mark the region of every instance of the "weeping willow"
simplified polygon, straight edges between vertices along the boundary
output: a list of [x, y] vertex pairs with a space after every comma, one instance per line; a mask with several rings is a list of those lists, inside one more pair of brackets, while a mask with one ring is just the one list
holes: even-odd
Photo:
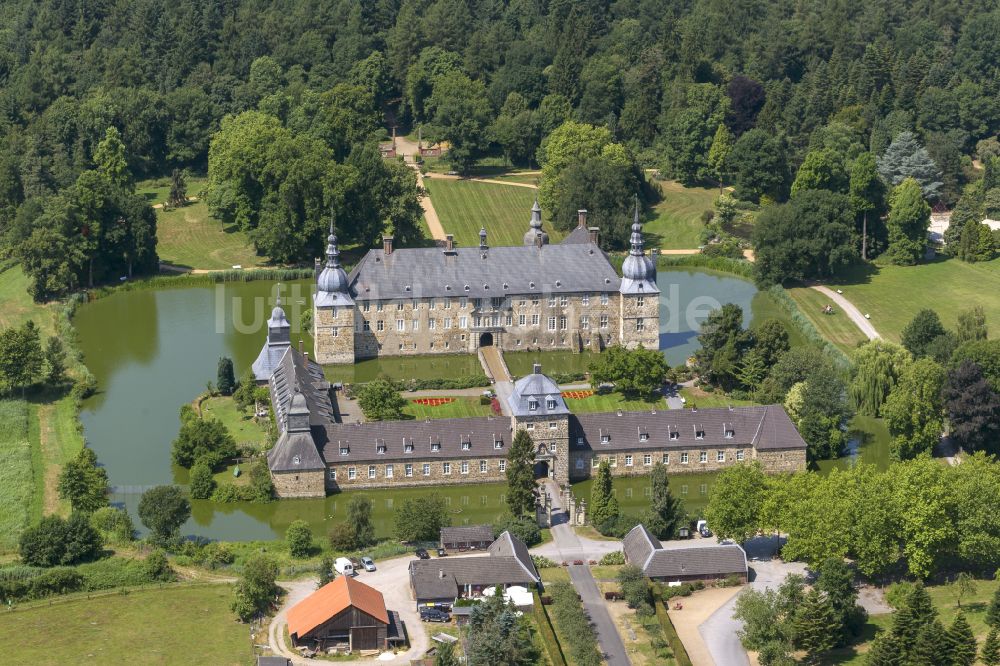
[[862, 414], [872, 416], [879, 416], [884, 403], [903, 371], [913, 361], [910, 353], [898, 345], [881, 340], [873, 340], [859, 347], [854, 354], [854, 366], [849, 389], [850, 396], [857, 411]]

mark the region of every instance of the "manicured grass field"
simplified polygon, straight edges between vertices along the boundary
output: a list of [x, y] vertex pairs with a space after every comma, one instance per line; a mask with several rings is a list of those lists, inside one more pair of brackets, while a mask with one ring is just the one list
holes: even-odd
[[[0, 550], [10, 550], [16, 547], [20, 533], [30, 521], [39, 504], [34, 482], [36, 477], [33, 471], [33, 448], [29, 433], [29, 423], [36, 418], [33, 406], [22, 400], [2, 400], [0, 404], [0, 497]], [[38, 463], [40, 459], [36, 452], [34, 463]]]
[[0, 640], [4, 645], [4, 662], [12, 664], [64, 664], [77, 663], [114, 664], [249, 664], [251, 660], [248, 626], [235, 622], [229, 606], [232, 600], [232, 588], [228, 585], [206, 585], [190, 587], [171, 587], [62, 602], [5, 613], [0, 618]]
[[689, 408], [695, 406], [699, 408], [720, 408], [732, 406], [744, 406], [756, 404], [752, 401], [742, 400], [735, 399], [721, 392], [706, 392], [697, 387], [682, 387], [679, 394], [686, 400], [685, 407]]
[[[825, 295], [813, 289], [802, 287], [787, 289], [788, 293], [795, 301], [803, 315], [812, 322], [821, 335], [843, 351], [849, 352], [859, 344], [865, 342], [867, 338], [845, 312], [835, 304]], [[827, 305], [832, 305], [835, 313], [830, 315], [823, 314], [822, 309]]]
[[780, 321], [785, 327], [788, 333], [790, 346], [795, 347], [804, 345], [809, 343], [795, 324], [786, 310], [779, 306], [773, 297], [767, 291], [760, 291], [754, 295], [751, 304], [752, 317], [751, 326], [758, 325], [768, 319], [774, 319]]
[[229, 269], [236, 265], [248, 267], [264, 264], [264, 258], [258, 257], [246, 234], [231, 226], [224, 228], [221, 222], [211, 217], [204, 201], [198, 201], [170, 211], [157, 210], [158, 238], [157, 252], [162, 262], [181, 267], [197, 269]]
[[650, 411], [654, 409], [662, 410], [667, 408], [665, 401], [661, 398], [655, 401], [629, 400], [617, 392], [602, 394], [595, 394], [589, 397], [581, 399], [567, 398], [566, 403], [568, 408], [575, 413], [614, 412], [620, 409], [624, 411]]
[[[488, 234], [488, 243], [494, 246], [522, 245], [524, 233], [529, 229], [530, 211], [534, 201], [535, 191], [524, 187], [508, 186], [465, 180], [450, 180], [427, 178], [424, 182], [445, 232], [454, 234], [456, 242], [461, 246], [478, 246], [480, 228], [485, 227]], [[544, 229], [549, 233], [551, 242], [558, 242], [563, 234], [554, 230], [547, 222]]]
[[432, 406], [420, 404], [411, 399], [404, 409], [404, 413], [418, 420], [432, 419], [478, 417], [493, 415], [490, 405], [480, 405], [479, 398], [461, 397], [455, 397], [453, 402]]
[[718, 190], [695, 187], [688, 188], [674, 181], [657, 181], [663, 191], [663, 198], [654, 208], [656, 218], [645, 224], [644, 229], [647, 240], [647, 247], [658, 247], [662, 249], [687, 249], [699, 247], [699, 235], [704, 225], [700, 217], [704, 211], [713, 209], [713, 203], [718, 194]]
[[239, 412], [232, 398], [227, 396], [219, 396], [210, 398], [202, 402], [201, 406], [203, 418], [215, 418], [223, 422], [233, 436], [237, 443], [251, 443], [263, 445], [266, 441], [266, 431], [251, 417], [249, 412]]
[[958, 313], [979, 304], [985, 310], [991, 338], [997, 337], [1000, 330], [1000, 259], [982, 263], [968, 263], [954, 259], [941, 259], [911, 267], [888, 266], [880, 267], [860, 267], [827, 286], [843, 289], [843, 295], [859, 308], [860, 312], [870, 314], [872, 324], [883, 337], [898, 342], [902, 329], [920, 308], [931, 308], [936, 310], [946, 328], [954, 328]]
[[54, 331], [53, 318], [48, 306], [36, 304], [28, 293], [29, 280], [19, 265], [14, 265], [0, 272], [0, 329], [19, 326], [29, 319], [33, 319], [43, 336], [51, 335]]

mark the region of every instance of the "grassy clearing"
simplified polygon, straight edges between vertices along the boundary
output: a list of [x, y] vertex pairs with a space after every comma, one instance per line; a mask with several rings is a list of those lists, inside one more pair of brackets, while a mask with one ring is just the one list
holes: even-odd
[[70, 601], [9, 612], [0, 617], [0, 639], [5, 646], [5, 662], [21, 664], [60, 664], [88, 662], [106, 664], [245, 664], [251, 662], [247, 627], [234, 621], [229, 605], [233, 597], [230, 585], [204, 585], [188, 587], [167, 587], [163, 589], [108, 595], [90, 599], [81, 598]]
[[686, 187], [674, 181], [657, 181], [663, 192], [663, 198], [654, 208], [655, 218], [644, 225], [648, 246], [664, 249], [686, 249], [699, 247], [699, 235], [704, 226], [701, 216], [704, 211], [713, 209], [713, 203], [718, 194], [717, 190], [697, 187]]
[[33, 457], [33, 449], [29, 432], [29, 425], [35, 418], [35, 409], [24, 400], [2, 400], [0, 404], [0, 460], [4, 461], [0, 467], [0, 549], [11, 550], [16, 547], [19, 535], [32, 517], [40, 512], [39, 496], [35, 491], [35, 474], [33, 469], [41, 459], [37, 454]]
[[490, 405], [480, 405], [479, 398], [461, 397], [454, 397], [452, 402], [435, 406], [420, 404], [411, 399], [403, 410], [405, 414], [418, 420], [431, 419], [478, 417], [493, 415]]
[[770, 293], [761, 290], [754, 295], [751, 304], [752, 319], [751, 326], [756, 326], [768, 319], [774, 319], [780, 321], [785, 327], [788, 333], [790, 347], [806, 346], [809, 342], [787, 311], [777, 303]]
[[233, 226], [224, 227], [223, 223], [211, 217], [204, 201], [198, 201], [170, 211], [157, 210], [157, 230], [158, 242], [157, 251], [162, 262], [176, 266], [195, 269], [229, 269], [233, 266], [253, 267], [262, 265], [265, 260], [257, 255], [245, 233], [238, 230]]
[[957, 259], [939, 259], [928, 263], [911, 267], [889, 266], [876, 267], [870, 266], [859, 267], [842, 277], [830, 282], [828, 286], [842, 289], [845, 297], [858, 307], [861, 312], [870, 314], [872, 323], [881, 335], [895, 342], [899, 341], [901, 331], [920, 308], [931, 308], [936, 310], [946, 328], [954, 328], [959, 311], [978, 305], [983, 306], [991, 329], [991, 337], [996, 337], [1000, 321], [1000, 259], [982, 263], [967, 263]]
[[203, 418], [214, 418], [222, 421], [238, 443], [250, 443], [262, 446], [267, 443], [266, 430], [254, 420], [249, 413], [238, 410], [231, 396], [218, 396], [206, 399], [201, 404]]
[[654, 409], [666, 409], [666, 403], [661, 399], [653, 401], [637, 400], [629, 400], [617, 392], [603, 394], [594, 394], [589, 397], [580, 399], [572, 398], [566, 398], [567, 407], [575, 413], [612, 412], [619, 410], [626, 411], [650, 411]]
[[18, 326], [32, 318], [44, 337], [53, 334], [54, 330], [53, 317], [49, 306], [34, 303], [27, 290], [29, 282], [20, 265], [13, 265], [0, 272], [0, 321], [0, 329]]
[[[844, 352], [849, 352], [861, 343], [867, 341], [867, 338], [845, 312], [835, 304], [825, 295], [813, 289], [803, 287], [787, 289], [788, 293], [798, 306], [800, 311], [816, 328], [824, 337]], [[833, 305], [835, 312], [831, 315], [823, 314], [822, 309], [827, 305]]]
[[746, 406], [756, 404], [752, 401], [735, 399], [722, 392], [706, 392], [698, 387], [682, 387], [679, 394], [684, 398], [686, 407], [713, 408], [720, 408], [732, 406]]
[[[522, 245], [524, 233], [529, 229], [530, 211], [536, 193], [529, 188], [491, 184], [465, 180], [449, 180], [428, 178], [424, 181], [445, 232], [454, 234], [456, 242], [461, 246], [478, 246], [480, 228], [485, 227], [488, 233], [488, 244], [496, 246]], [[545, 229], [549, 234], [552, 242], [558, 242], [563, 235], [546, 223]]]

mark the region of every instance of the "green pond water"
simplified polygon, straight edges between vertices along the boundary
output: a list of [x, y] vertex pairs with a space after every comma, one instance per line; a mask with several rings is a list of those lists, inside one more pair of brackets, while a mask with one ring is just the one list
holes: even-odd
[[[74, 320], [85, 362], [98, 380], [100, 391], [84, 403], [81, 415], [87, 441], [108, 471], [114, 492], [113, 499], [134, 513], [141, 492], [157, 484], [187, 482], [187, 472], [170, 464], [170, 446], [179, 428], [178, 409], [215, 380], [218, 358], [231, 356], [239, 374], [253, 361], [265, 340], [267, 318], [279, 292], [292, 327], [293, 340], [300, 340], [311, 350], [311, 337], [299, 328], [300, 315], [310, 298], [310, 280], [278, 284], [260, 282], [122, 291], [79, 308]], [[657, 280], [662, 292], [660, 348], [672, 364], [680, 363], [697, 349], [697, 326], [713, 308], [731, 301], [744, 308], [746, 325], [755, 316], [773, 316], [776, 309], [770, 299], [745, 280], [705, 271], [661, 271]], [[349, 493], [313, 500], [288, 500], [266, 504], [216, 504], [209, 501], [193, 501], [193, 517], [183, 532], [230, 540], [267, 539], [282, 535], [292, 519], [305, 518], [319, 534], [342, 516]], [[489, 520], [503, 510], [503, 485], [369, 492], [375, 503], [375, 521], [380, 534], [389, 535], [393, 505], [409, 495], [441, 491], [454, 507], [456, 524]], [[329, 366], [327, 373], [333, 381], [365, 381], [382, 374], [394, 377], [449, 377], [482, 372], [475, 355], [422, 357], [368, 361], [351, 366]], [[525, 374], [536, 359], [555, 373], [586, 369], [587, 356], [559, 353], [505, 355], [513, 374]], [[710, 490], [711, 478], [678, 477], [674, 490], [694, 508]], [[643, 478], [619, 483], [623, 507], [642, 506]], [[589, 496], [589, 488], [580, 488], [583, 497]]]

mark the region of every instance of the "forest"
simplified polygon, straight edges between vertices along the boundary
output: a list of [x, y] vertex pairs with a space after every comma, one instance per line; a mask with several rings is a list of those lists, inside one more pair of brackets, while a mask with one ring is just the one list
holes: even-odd
[[[588, 206], [598, 223], [625, 228], [636, 191], [647, 205], [657, 196], [641, 173], [648, 167], [685, 184], [732, 184], [736, 197], [755, 207], [793, 199], [787, 212], [776, 206], [758, 241], [781, 245], [774, 228], [800, 213], [824, 217], [830, 265], [788, 266], [781, 256], [763, 259], [764, 282], [827, 273], [855, 257], [887, 251], [895, 232], [885, 227], [890, 195], [862, 177], [876, 168], [890, 187], [914, 177], [930, 206], [960, 207], [957, 229], [1000, 206], [996, 175], [978, 173], [997, 156], [1000, 10], [990, 0], [860, 0], [856, 2], [769, 0], [509, 0], [179, 0], [9, 0], [0, 7], [0, 226], [4, 253], [24, 260], [36, 298], [54, 297], [83, 284], [155, 269], [155, 220], [135, 199], [129, 183], [181, 169], [209, 175], [208, 200], [215, 216], [248, 232], [259, 254], [285, 264], [319, 255], [331, 210], [346, 241], [370, 246], [387, 230], [401, 240], [418, 236], [419, 209], [411, 174], [395, 163], [379, 164], [373, 141], [386, 137], [390, 124], [450, 143], [454, 168], [467, 172], [484, 155], [543, 169], [542, 205], [557, 227], [572, 227], [576, 208]], [[122, 150], [127, 170], [116, 177], [101, 166], [101, 142], [107, 151]], [[970, 258], [993, 250], [974, 228], [962, 244]], [[902, 241], [891, 254], [903, 264], [919, 250]], [[910, 219], [924, 215], [910, 190]], [[613, 250], [622, 234], [602, 234]]]

